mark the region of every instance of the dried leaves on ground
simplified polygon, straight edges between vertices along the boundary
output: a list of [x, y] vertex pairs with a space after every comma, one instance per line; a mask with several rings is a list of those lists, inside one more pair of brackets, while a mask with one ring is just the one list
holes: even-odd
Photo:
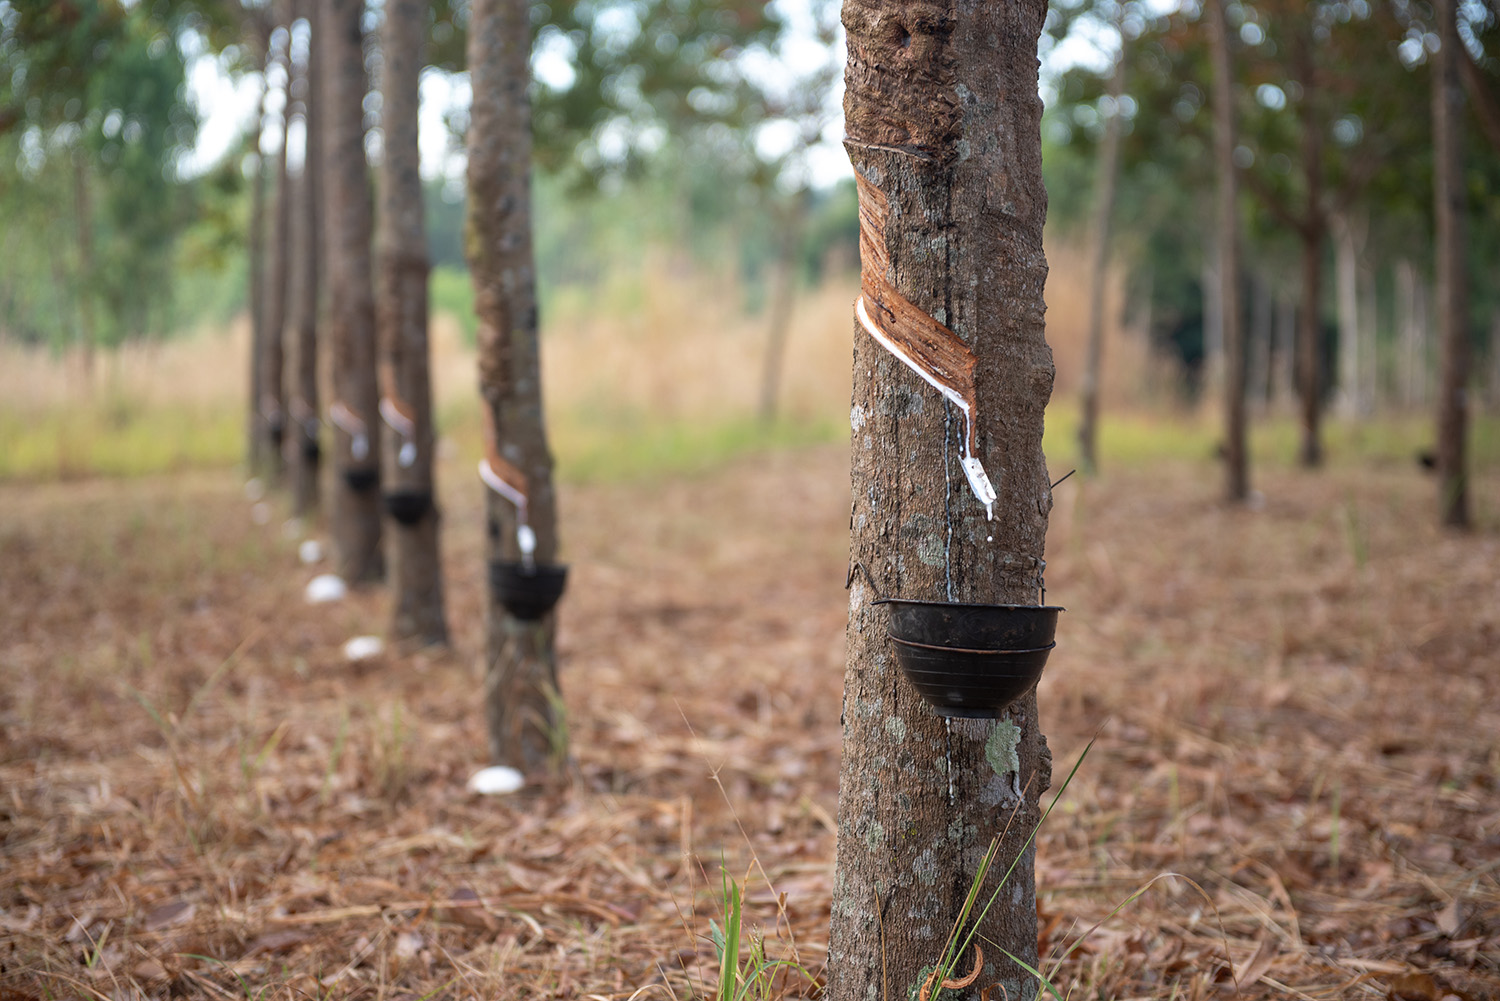
[[[709, 989], [719, 974], [709, 921], [722, 928], [722, 872], [745, 887], [745, 927], [761, 929], [768, 955], [797, 962], [764, 984], [769, 995], [812, 995], [824, 970], [836, 809], [847, 533], [846, 456], [827, 449], [754, 457], [716, 474], [666, 483], [593, 486], [564, 493], [565, 548], [574, 570], [560, 625], [571, 762], [566, 779], [498, 799], [467, 794], [466, 777], [485, 762], [477, 667], [482, 639], [478, 488], [446, 469], [445, 528], [454, 650], [389, 652], [351, 664], [342, 644], [384, 626], [387, 597], [376, 589], [333, 605], [305, 605], [293, 530], [254, 524], [239, 485], [215, 474], [0, 489], [0, 997], [683, 997]], [[1060, 486], [1049, 539], [1048, 596], [1069, 607], [1040, 695], [1044, 728], [1059, 762], [1100, 738], [1039, 840], [1042, 955], [1063, 956], [1054, 982], [1075, 997], [1362, 997], [1427, 1001], [1500, 997], [1500, 545], [1494, 526], [1464, 537], [1432, 529], [1432, 485], [1404, 467], [1262, 473], [1258, 510], [1225, 510], [1211, 467], [1165, 464]]]

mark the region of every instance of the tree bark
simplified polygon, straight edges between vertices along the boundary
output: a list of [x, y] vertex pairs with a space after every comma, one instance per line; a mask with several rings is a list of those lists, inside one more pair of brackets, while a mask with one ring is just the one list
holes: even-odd
[[78, 253], [78, 274], [81, 286], [78, 297], [79, 323], [79, 353], [81, 372], [86, 390], [92, 392], [95, 347], [97, 340], [94, 318], [94, 297], [93, 222], [87, 165], [83, 157], [75, 152], [74, 163], [74, 207]]
[[334, 427], [335, 468], [331, 525], [338, 573], [353, 584], [372, 581], [382, 577], [381, 529], [374, 312], [371, 266], [371, 192], [364, 147], [363, 106], [367, 88], [360, 21], [364, 6], [362, 0], [325, 0], [319, 27], [323, 36], [320, 55], [328, 120], [324, 135], [325, 181], [329, 299], [329, 340], [334, 398], [328, 411]]
[[388, 422], [382, 436], [383, 480], [386, 490], [426, 499], [417, 521], [407, 524], [393, 518], [387, 523], [392, 592], [392, 632], [395, 637], [431, 644], [447, 643], [433, 469], [434, 447], [428, 343], [428, 265], [418, 138], [418, 110], [427, 0], [386, 0], [382, 33], [382, 120], [384, 140], [377, 247], [381, 278], [376, 306], [382, 364], [381, 409]]
[[290, 56], [290, 28], [293, 21], [290, 0], [277, 0], [274, 8], [276, 25], [281, 34], [282, 44], [273, 59], [283, 70], [280, 148], [275, 156], [276, 181], [272, 196], [272, 216], [268, 262], [266, 266], [264, 321], [261, 345], [261, 389], [258, 407], [263, 438], [264, 475], [272, 486], [280, 485], [285, 471], [282, 448], [285, 432], [285, 356], [290, 268], [290, 231], [292, 202], [288, 161], [288, 133], [292, 118], [292, 86], [293, 68]]
[[1361, 326], [1365, 319], [1361, 314], [1359, 295], [1359, 245], [1361, 238], [1354, 221], [1345, 213], [1333, 219], [1339, 347], [1339, 389], [1337, 397], [1342, 417], [1353, 418], [1360, 416], [1364, 410], [1361, 388]]
[[[473, 94], [468, 142], [468, 253], [478, 316], [478, 375], [493, 457], [516, 471], [527, 500], [527, 523], [535, 535], [535, 562], [543, 565], [555, 563], [558, 545], [552, 459], [547, 442], [541, 393], [537, 306], [531, 224], [529, 66], [531, 36], [527, 5], [519, 0], [474, 0], [469, 28], [468, 58]], [[559, 750], [564, 747], [555, 652], [556, 610], [535, 621], [512, 617], [492, 591], [487, 607], [487, 658], [485, 704], [492, 761], [535, 775], [561, 766]], [[487, 492], [488, 554], [491, 560], [518, 560], [518, 507], [492, 490]]]
[[1322, 277], [1322, 247], [1326, 226], [1326, 218], [1322, 208], [1323, 157], [1321, 128], [1315, 108], [1315, 84], [1310, 37], [1300, 37], [1294, 66], [1301, 89], [1302, 166], [1307, 180], [1307, 211], [1301, 233], [1302, 251], [1302, 286], [1298, 368], [1300, 403], [1300, 432], [1299, 463], [1306, 468], [1319, 467], [1323, 459], [1320, 424], [1322, 382], [1320, 301]]
[[307, 17], [311, 40], [302, 78], [305, 82], [302, 113], [306, 137], [302, 177], [292, 189], [293, 199], [291, 240], [293, 257], [290, 362], [292, 374], [288, 410], [291, 421], [287, 457], [290, 468], [294, 510], [299, 517], [316, 516], [319, 506], [320, 439], [318, 365], [318, 314], [319, 280], [322, 144], [321, 87], [318, 77], [319, 4], [307, 3]]
[[1206, 6], [1211, 22], [1211, 38], [1214, 73], [1213, 103], [1215, 119], [1214, 144], [1218, 181], [1216, 196], [1217, 252], [1220, 314], [1223, 348], [1226, 496], [1231, 503], [1244, 502], [1249, 493], [1245, 395], [1246, 365], [1243, 313], [1241, 306], [1237, 175], [1233, 158], [1236, 142], [1233, 97], [1234, 82], [1229, 47], [1229, 34], [1223, 0], [1211, 0]]
[[1440, 358], [1437, 424], [1437, 470], [1439, 485], [1439, 516], [1442, 526], [1467, 529], [1470, 523], [1466, 459], [1467, 413], [1466, 386], [1470, 354], [1467, 325], [1468, 313], [1465, 246], [1465, 194], [1462, 175], [1462, 138], [1464, 98], [1459, 72], [1460, 42], [1457, 24], [1457, 0], [1436, 0], [1440, 44], [1433, 73], [1434, 168], [1436, 292]]
[[1093, 241], [1091, 265], [1088, 336], [1081, 394], [1081, 415], [1079, 429], [1080, 464], [1087, 474], [1097, 471], [1097, 441], [1103, 344], [1105, 297], [1112, 223], [1118, 172], [1122, 113], [1119, 105], [1124, 92], [1126, 58], [1124, 30], [1120, 34], [1120, 48], [1108, 90], [1114, 106], [1106, 121], [1096, 163], [1094, 218], [1091, 229]]
[[1247, 398], [1254, 403], [1257, 410], [1263, 414], [1270, 403], [1271, 363], [1274, 303], [1269, 283], [1263, 276], [1253, 275], [1251, 283], [1252, 298], [1249, 309], [1249, 325], [1247, 341]]
[[[986, 900], [1013, 859], [1020, 859], [996, 905], [980, 925], [985, 960], [973, 992], [999, 984], [994, 996], [1031, 1001], [1037, 981], [1003, 956], [1001, 948], [1034, 965], [1037, 951], [1033, 848], [1025, 843], [1040, 818], [1036, 799], [1050, 785], [1050, 754], [1040, 730], [1034, 692], [1017, 701], [1000, 721], [938, 718], [901, 676], [886, 636], [887, 612], [872, 604], [877, 596], [1032, 604], [1037, 601], [1051, 491], [1040, 439], [1055, 372], [1043, 324], [1046, 265], [1042, 236], [1047, 200], [1041, 176], [1036, 47], [1046, 8], [1042, 1], [953, 7], [878, 0], [846, 0], [842, 15], [848, 38], [845, 108], [848, 150], [860, 185], [863, 302], [945, 328], [973, 354], [974, 456], [999, 477], [993, 521], [970, 488], [961, 461], [969, 440], [962, 413], [856, 324], [853, 368], [851, 558], [869, 572], [852, 575], [836, 872], [830, 934], [829, 996], [836, 1001], [915, 997], [942, 954], [986, 847], [1002, 830], [998, 861], [981, 891]], [[971, 950], [956, 960], [965, 973], [976, 958]]]
[[259, 411], [263, 379], [261, 360], [265, 335], [265, 201], [265, 158], [260, 147], [267, 115], [265, 105], [269, 89], [265, 79], [269, 65], [269, 47], [260, 24], [253, 22], [246, 32], [262, 70], [261, 94], [253, 137], [254, 175], [251, 181], [251, 196], [248, 243], [250, 337], [249, 386], [247, 424], [247, 462], [252, 475], [258, 475], [265, 466]]

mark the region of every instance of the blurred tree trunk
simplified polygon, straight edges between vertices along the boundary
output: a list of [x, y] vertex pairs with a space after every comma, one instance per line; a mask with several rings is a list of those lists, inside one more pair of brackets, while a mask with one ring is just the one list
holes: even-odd
[[1307, 182], [1307, 210], [1298, 228], [1302, 246], [1302, 290], [1298, 366], [1301, 427], [1299, 462], [1309, 468], [1320, 466], [1323, 458], [1320, 427], [1322, 382], [1320, 297], [1322, 278], [1322, 249], [1326, 227], [1326, 216], [1322, 209], [1323, 160], [1321, 126], [1315, 108], [1315, 81], [1311, 38], [1303, 34], [1293, 63], [1301, 90], [1302, 166]]
[[762, 424], [772, 425], [777, 417], [784, 365], [785, 346], [789, 331], [796, 292], [797, 256], [807, 212], [807, 192], [805, 188], [783, 202], [777, 229], [780, 237], [771, 290], [767, 344], [763, 365], [759, 403], [759, 417]]
[[1107, 119], [1096, 162], [1095, 201], [1091, 230], [1093, 242], [1090, 275], [1089, 321], [1085, 363], [1082, 382], [1081, 416], [1079, 430], [1080, 463], [1087, 474], [1097, 470], [1097, 434], [1104, 331], [1104, 316], [1110, 240], [1118, 173], [1122, 115], [1120, 104], [1124, 91], [1126, 59], [1124, 30], [1120, 34], [1120, 48], [1108, 89], [1112, 102], [1112, 110]]
[[[877, 596], [1036, 604], [1051, 494], [1041, 443], [1044, 412], [1055, 374], [1043, 324], [1046, 265], [1042, 236], [1047, 200], [1041, 174], [1036, 47], [1046, 10], [1045, 0], [927, 9], [889, 0], [845, 0], [842, 17], [848, 33], [845, 108], [848, 149], [860, 187], [863, 304], [877, 317], [901, 316], [960, 345], [974, 363], [974, 456], [998, 479], [993, 521], [972, 491], [961, 462], [967, 439], [963, 415], [856, 323], [853, 368], [851, 558], [869, 572], [852, 574], [844, 700], [837, 862], [830, 934], [828, 996], [835, 1001], [915, 997], [943, 952], [987, 845], [1000, 835], [999, 857], [981, 892], [987, 900], [1012, 860], [1018, 860], [1004, 891], [980, 926], [984, 967], [970, 991], [1022, 1001], [1036, 997], [1036, 980], [1002, 955], [1001, 948], [1034, 965], [1038, 954], [1033, 850], [1025, 841], [1039, 820], [1038, 797], [1050, 784], [1051, 758], [1040, 730], [1035, 693], [1018, 700], [1000, 720], [938, 718], [901, 676], [886, 639], [887, 612], [872, 603]], [[963, 976], [976, 958], [970, 951], [956, 959]]]
[[261, 93], [255, 127], [250, 135], [256, 169], [252, 178], [248, 244], [250, 336], [249, 385], [247, 424], [247, 461], [252, 475], [258, 475], [265, 467], [259, 410], [263, 381], [261, 356], [265, 337], [265, 173], [265, 160], [261, 147], [267, 113], [266, 100], [269, 93], [266, 77], [269, 66], [269, 41], [264, 24], [256, 11], [247, 14], [246, 36], [255, 60], [262, 69]]
[[335, 469], [331, 523], [338, 573], [353, 584], [382, 577], [381, 528], [374, 309], [371, 264], [372, 201], [364, 144], [363, 110], [367, 89], [361, 26], [363, 0], [325, 0], [319, 25], [325, 108], [324, 146], [329, 304], [329, 336], [333, 398], [328, 412], [335, 427]]
[[1224, 379], [1226, 495], [1231, 502], [1243, 502], [1249, 495], [1248, 459], [1246, 441], [1246, 357], [1240, 287], [1238, 188], [1234, 156], [1236, 136], [1233, 106], [1234, 79], [1231, 66], [1229, 34], [1223, 0], [1210, 0], [1207, 7], [1211, 23], [1211, 40], [1214, 69], [1213, 103], [1215, 120], [1214, 144], [1218, 185], [1216, 193], [1217, 260]]
[[396, 420], [384, 429], [382, 455], [384, 489], [427, 500], [414, 524], [388, 520], [393, 636], [430, 643], [447, 643], [433, 473], [434, 445], [429, 368], [428, 321], [428, 263], [418, 136], [419, 83], [428, 0], [386, 0], [381, 38], [383, 65], [381, 84], [383, 144], [377, 253], [380, 278], [376, 307], [382, 363], [381, 412]]
[[1274, 302], [1269, 283], [1262, 275], [1254, 274], [1251, 280], [1250, 324], [1248, 341], [1247, 396], [1255, 405], [1258, 412], [1264, 413], [1270, 404], [1271, 356], [1272, 351]]
[[93, 224], [87, 164], [83, 155], [75, 150], [74, 159], [74, 207], [78, 253], [78, 277], [82, 287], [76, 293], [79, 318], [79, 359], [85, 386], [92, 390], [96, 336], [93, 308], [94, 271], [93, 248]]
[[1462, 138], [1464, 98], [1459, 72], [1461, 55], [1457, 19], [1458, 0], [1435, 0], [1440, 43], [1433, 74], [1433, 113], [1436, 291], [1440, 357], [1437, 426], [1437, 464], [1440, 523], [1448, 527], [1467, 528], [1470, 523], [1466, 459], [1467, 413], [1466, 386], [1469, 366], [1468, 313], [1465, 243], [1466, 238], [1465, 195], [1462, 173]]
[[319, 506], [320, 441], [318, 363], [318, 320], [322, 195], [322, 145], [321, 84], [318, 77], [319, 3], [306, 4], [311, 39], [307, 59], [300, 76], [304, 83], [302, 114], [306, 138], [303, 166], [299, 182], [293, 187], [292, 239], [291, 396], [288, 409], [292, 421], [288, 452], [295, 514], [301, 517], [316, 516]]
[[[527, 5], [521, 0], [474, 0], [469, 28], [468, 60], [473, 92], [468, 140], [468, 253], [479, 322], [478, 355], [479, 384], [494, 453], [523, 477], [529, 527], [535, 534], [535, 561], [541, 565], [556, 561], [558, 542], [552, 468], [542, 406], [530, 191], [531, 128], [528, 95], [531, 36]], [[488, 636], [485, 695], [491, 759], [533, 775], [561, 764], [556, 755], [564, 722], [558, 708], [558, 684], [555, 654], [555, 610], [531, 622], [511, 616], [491, 591], [487, 611]], [[487, 491], [488, 553], [490, 560], [519, 559], [517, 507], [493, 491]]]
[[1366, 411], [1361, 375], [1364, 362], [1361, 353], [1361, 329], [1367, 318], [1362, 315], [1359, 292], [1359, 257], [1364, 235], [1359, 224], [1346, 212], [1333, 217], [1333, 229], [1335, 256], [1336, 298], [1338, 316], [1339, 358], [1339, 409], [1345, 418], [1361, 417]]
[[276, 155], [276, 180], [272, 198], [272, 217], [265, 289], [266, 298], [261, 347], [261, 391], [259, 407], [263, 438], [264, 474], [272, 486], [281, 484], [285, 466], [281, 448], [285, 432], [285, 345], [287, 328], [290, 251], [291, 198], [287, 138], [291, 121], [293, 68], [290, 56], [290, 28], [293, 21], [290, 0], [277, 0], [273, 8], [276, 25], [282, 41], [273, 58], [283, 71], [280, 147]]
[[1277, 297], [1275, 344], [1270, 397], [1272, 407], [1280, 411], [1285, 403], [1295, 396], [1295, 365], [1297, 337], [1297, 302], [1289, 295]]

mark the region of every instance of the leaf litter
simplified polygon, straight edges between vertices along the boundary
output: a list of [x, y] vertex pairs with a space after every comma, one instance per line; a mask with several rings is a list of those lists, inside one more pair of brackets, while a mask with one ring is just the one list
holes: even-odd
[[[343, 641], [383, 627], [387, 596], [358, 590], [338, 605], [306, 606], [297, 544], [250, 520], [241, 488], [220, 474], [0, 488], [0, 996], [38, 997], [681, 998], [709, 993], [720, 972], [709, 926], [723, 927], [720, 871], [743, 884], [744, 928], [760, 928], [770, 959], [795, 959], [813, 978], [779, 971], [765, 989], [785, 998], [815, 994], [826, 957], [837, 791], [847, 535], [846, 458], [835, 448], [756, 456], [717, 472], [659, 484], [592, 485], [563, 492], [565, 545], [576, 576], [561, 611], [561, 672], [573, 756], [566, 775], [501, 798], [468, 793], [465, 782], [483, 764], [480, 496], [454, 469], [444, 498], [452, 648], [346, 661]], [[1049, 537], [1048, 593], [1071, 608], [1039, 695], [1053, 753], [1067, 757], [1099, 732], [1089, 759], [1038, 838], [1040, 964], [1066, 996], [1125, 998], [1297, 997], [1472, 1001], [1500, 996], [1500, 545], [1494, 525], [1464, 538], [1430, 529], [1431, 484], [1402, 468], [1340, 466], [1314, 476], [1265, 470], [1261, 511], [1224, 510], [1209, 466], [1163, 463], [1061, 487]]]

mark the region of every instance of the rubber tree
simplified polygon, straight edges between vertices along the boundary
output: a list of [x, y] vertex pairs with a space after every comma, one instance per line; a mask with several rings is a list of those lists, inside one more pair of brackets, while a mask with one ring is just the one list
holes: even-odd
[[1119, 169], [1125, 76], [1127, 63], [1126, 40], [1123, 28], [1120, 32], [1120, 48], [1108, 88], [1111, 105], [1096, 159], [1094, 215], [1092, 220], [1088, 328], [1086, 353], [1081, 392], [1081, 414], [1078, 434], [1081, 466], [1088, 474], [1097, 471], [1097, 440], [1103, 346], [1105, 299], [1112, 222]]
[[1435, 9], [1439, 39], [1432, 80], [1436, 283], [1436, 310], [1439, 338], [1439, 386], [1437, 402], [1437, 473], [1439, 485], [1439, 519], [1445, 527], [1467, 528], [1470, 522], [1466, 460], [1467, 410], [1466, 392], [1469, 365], [1468, 314], [1465, 244], [1466, 238], [1462, 143], [1465, 106], [1460, 71], [1464, 56], [1458, 29], [1458, 0], [1436, 0]]
[[[862, 294], [856, 309], [851, 420], [851, 580], [836, 867], [830, 930], [829, 992], [834, 1001], [915, 997], [939, 960], [986, 848], [1000, 835], [999, 859], [980, 891], [988, 899], [1013, 858], [1020, 860], [979, 928], [984, 956], [971, 991], [1022, 1001], [1036, 997], [1037, 984], [995, 946], [1034, 965], [1038, 956], [1033, 851], [1027, 840], [1039, 820], [1037, 797], [1051, 785], [1051, 757], [1040, 729], [1034, 692], [1014, 703], [1000, 720], [943, 719], [935, 715], [901, 676], [886, 636], [887, 613], [877, 597], [1036, 604], [1051, 494], [1041, 441], [1055, 370], [1044, 332], [1046, 262], [1042, 238], [1047, 202], [1041, 171], [1037, 45], [1047, 7], [1043, 0], [958, 5], [846, 0], [846, 143], [860, 191]], [[912, 343], [918, 331], [968, 369], [973, 382], [962, 411], [878, 341], [872, 330]], [[994, 474], [993, 519], [964, 460]], [[972, 949], [955, 962], [966, 973], [977, 958]]]
[[[486, 489], [487, 549], [490, 560], [518, 561], [523, 524], [531, 531], [536, 564], [555, 563], [558, 543], [552, 459], [547, 442], [541, 392], [536, 281], [532, 243], [530, 174], [531, 126], [528, 94], [531, 35], [527, 5], [523, 0], [475, 0], [471, 9], [467, 53], [473, 95], [468, 136], [468, 229], [466, 242], [478, 322], [478, 379], [486, 431], [486, 467], [503, 490]], [[559, 764], [561, 730], [555, 650], [556, 610], [529, 621], [512, 616], [492, 592], [488, 601], [485, 706], [492, 761], [535, 775]]]
[[275, 182], [271, 198], [271, 226], [264, 281], [263, 327], [260, 336], [258, 409], [264, 474], [273, 485], [279, 485], [285, 469], [281, 448], [285, 431], [284, 347], [287, 322], [290, 263], [291, 201], [287, 134], [291, 119], [293, 69], [290, 56], [290, 30], [292, 21], [290, 0], [278, 0], [273, 6], [276, 28], [269, 67], [273, 64], [281, 70], [280, 144], [274, 160]]
[[291, 419], [286, 457], [290, 472], [294, 511], [300, 517], [316, 516], [319, 506], [320, 443], [318, 361], [318, 321], [321, 225], [322, 118], [320, 108], [321, 91], [316, 54], [320, 16], [318, 3], [307, 3], [306, 18], [310, 41], [301, 75], [301, 112], [305, 136], [302, 174], [292, 189], [291, 251], [292, 261], [290, 333], [288, 348], [290, 374], [287, 411]]
[[423, 216], [423, 197], [418, 140], [419, 83], [428, 0], [387, 0], [381, 29], [383, 158], [380, 172], [377, 259], [380, 277], [376, 308], [380, 354], [381, 396], [379, 407], [384, 422], [381, 476], [395, 514], [386, 524], [392, 600], [392, 636], [434, 644], [447, 642], [433, 475], [434, 440], [429, 369], [428, 316], [429, 265]]
[[371, 263], [372, 197], [364, 146], [363, 107], [367, 89], [361, 30], [362, 0], [324, 0], [320, 21], [320, 57], [326, 116], [324, 156], [329, 300], [328, 331], [333, 395], [327, 411], [334, 428], [334, 467], [331, 521], [337, 572], [351, 583], [369, 582], [382, 576], [375, 326]]
[[265, 465], [260, 415], [262, 380], [261, 355], [265, 332], [265, 286], [266, 222], [265, 215], [266, 163], [261, 146], [267, 114], [269, 51], [269, 27], [260, 10], [252, 8], [246, 12], [245, 36], [255, 61], [262, 69], [260, 99], [257, 106], [256, 127], [252, 130], [251, 149], [255, 171], [251, 179], [251, 197], [248, 239], [248, 294], [250, 319], [249, 372], [247, 431], [247, 461], [252, 474], [260, 473]]
[[1222, 329], [1226, 496], [1234, 504], [1246, 500], [1249, 490], [1245, 395], [1246, 367], [1243, 311], [1241, 307], [1238, 190], [1235, 162], [1236, 140], [1234, 105], [1234, 85], [1225, 0], [1211, 0], [1206, 4], [1213, 64], [1214, 151], [1217, 179], [1215, 208], [1220, 315]]

